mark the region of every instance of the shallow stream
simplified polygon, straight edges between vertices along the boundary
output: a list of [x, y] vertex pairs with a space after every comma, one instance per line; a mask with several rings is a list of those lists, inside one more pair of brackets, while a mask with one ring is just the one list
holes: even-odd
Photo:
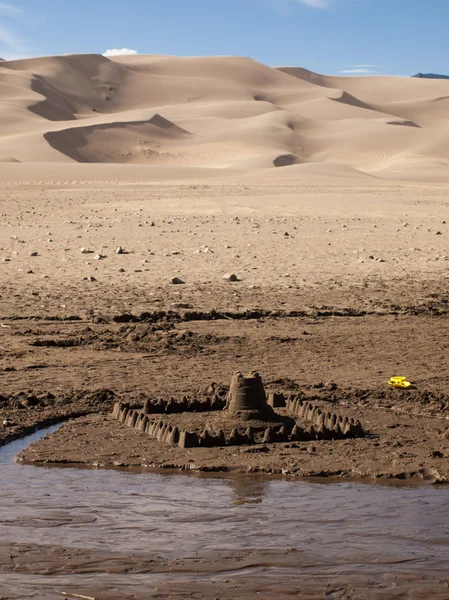
[[0, 448], [0, 598], [64, 598], [62, 592], [100, 599], [155, 598], [240, 598], [375, 599], [380, 598], [449, 599], [449, 488], [426, 486], [413, 487], [340, 483], [326, 484], [258, 478], [251, 476], [228, 477], [138, 473], [110, 470], [61, 469], [24, 466], [14, 463], [15, 454], [46, 432], [42, 432]]

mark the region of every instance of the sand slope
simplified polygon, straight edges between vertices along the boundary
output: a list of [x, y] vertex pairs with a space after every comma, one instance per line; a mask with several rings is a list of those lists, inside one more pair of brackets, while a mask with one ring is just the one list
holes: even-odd
[[[116, 163], [171, 167], [229, 169], [229, 173], [248, 172], [315, 163], [314, 173], [353, 173], [383, 178], [441, 180], [449, 179], [449, 126], [446, 116], [449, 106], [449, 81], [386, 77], [329, 77], [292, 67], [273, 68], [247, 58], [233, 57], [214, 57], [128, 56], [111, 59], [98, 55], [72, 55], [0, 62], [0, 163]], [[289, 176], [299, 177], [309, 169], [289, 170]]]

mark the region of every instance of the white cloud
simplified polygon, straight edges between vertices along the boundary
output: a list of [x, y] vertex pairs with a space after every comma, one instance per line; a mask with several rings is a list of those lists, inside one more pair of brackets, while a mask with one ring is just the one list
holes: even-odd
[[342, 1], [340, 0], [265, 0], [265, 3], [273, 9], [277, 13], [284, 16], [288, 16], [292, 14], [296, 7], [300, 6], [307, 7], [311, 9], [319, 9], [324, 10], [333, 8], [336, 2]]
[[349, 68], [351, 69], [347, 69], [339, 71], [339, 73], [343, 74], [362, 75], [369, 75], [376, 74], [376, 71], [369, 68]]
[[345, 66], [345, 69], [339, 71], [340, 74], [351, 75], [371, 75], [378, 74], [378, 69], [382, 65], [370, 64], [350, 64]]
[[129, 55], [136, 55], [139, 53], [135, 50], [126, 48], [121, 48], [123, 49], [108, 49], [103, 55], [103, 56], [108, 57], [120, 56]]
[[328, 0], [297, 0], [299, 3], [313, 8], [317, 8], [324, 9], [329, 7], [329, 3]]
[[375, 68], [379, 67], [379, 65], [367, 64], [350, 64], [352, 65], [347, 65], [347, 67], [352, 68]]
[[24, 58], [29, 55], [29, 50], [25, 41], [0, 22], [0, 57], [6, 60], [16, 60], [22, 58]]
[[24, 58], [30, 54], [30, 50], [27, 43], [9, 27], [9, 19], [20, 19], [25, 11], [11, 4], [5, 3], [0, 1], [0, 57], [6, 60], [14, 60]]
[[8, 4], [0, 2], [0, 14], [7, 17], [16, 18], [23, 14], [23, 10], [15, 6]]

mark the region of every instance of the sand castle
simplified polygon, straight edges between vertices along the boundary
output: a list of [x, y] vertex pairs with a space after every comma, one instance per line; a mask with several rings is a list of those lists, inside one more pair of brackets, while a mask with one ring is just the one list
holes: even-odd
[[309, 441], [330, 440], [364, 437], [365, 433], [361, 423], [347, 416], [328, 411], [324, 412], [316, 403], [304, 400], [299, 395], [271, 392], [267, 395], [260, 375], [256, 372], [246, 375], [238, 372], [233, 375], [229, 391], [225, 397], [216, 394], [204, 401], [185, 397], [178, 401], [174, 399], [153, 401], [147, 400], [141, 409], [132, 408], [129, 404], [115, 403], [112, 416], [128, 427], [134, 428], [161, 442], [185, 448], [263, 444]]
[[261, 376], [256, 371], [247, 376], [244, 375], [240, 372], [236, 372], [232, 378], [230, 388], [227, 398], [225, 410], [228, 414], [244, 420], [259, 419], [273, 419], [275, 415], [272, 407], [267, 403], [267, 399]]

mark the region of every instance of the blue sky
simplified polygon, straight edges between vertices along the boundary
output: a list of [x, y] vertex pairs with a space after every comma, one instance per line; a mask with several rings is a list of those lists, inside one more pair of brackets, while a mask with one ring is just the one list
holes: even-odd
[[0, 0], [0, 57], [8, 59], [30, 56], [72, 53], [103, 53], [108, 49], [128, 49], [144, 54], [207, 55], [238, 55], [249, 56], [266, 64], [300, 66], [325, 74], [377, 74], [410, 75], [419, 71], [449, 73], [449, 65], [446, 60], [449, 55], [449, 0], [304, 0], [130, 0], [126, 2], [113, 0]]

